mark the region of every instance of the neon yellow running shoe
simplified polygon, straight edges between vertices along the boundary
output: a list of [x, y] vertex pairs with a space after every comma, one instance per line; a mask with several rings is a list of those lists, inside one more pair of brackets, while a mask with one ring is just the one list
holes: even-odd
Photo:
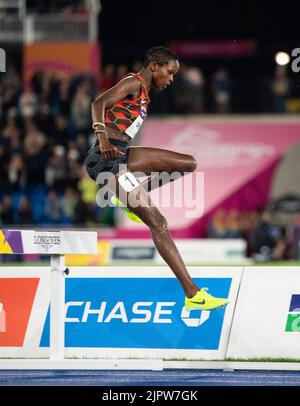
[[115, 196], [114, 195], [111, 199], [112, 204], [117, 207], [120, 207], [130, 220], [131, 220], [137, 223], [143, 223], [143, 221], [135, 214], [130, 210]]
[[229, 300], [225, 298], [217, 298], [207, 293], [208, 288], [203, 288], [197, 292], [196, 295], [191, 298], [185, 298], [185, 308], [188, 310], [194, 310], [198, 309], [205, 310], [215, 310], [219, 308], [225, 307], [229, 302]]

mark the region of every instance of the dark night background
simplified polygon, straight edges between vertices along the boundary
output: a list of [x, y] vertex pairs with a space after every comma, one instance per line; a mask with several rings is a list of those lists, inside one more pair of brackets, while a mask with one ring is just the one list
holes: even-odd
[[[299, 6], [298, 2], [236, 1], [208, 1], [186, 0], [181, 2], [157, 0], [148, 1], [136, 0], [127, 1], [109, 0], [101, 0], [102, 9], [99, 18], [99, 40], [101, 44], [102, 66], [112, 63], [116, 66], [124, 64], [130, 69], [133, 61], [142, 61], [145, 53], [152, 47], [156, 45], [170, 46], [173, 40], [227, 40], [231, 41], [250, 40], [255, 42], [256, 50], [253, 56], [233, 58], [232, 57], [191, 59], [179, 60], [200, 68], [206, 81], [205, 97], [208, 104], [207, 112], [211, 112], [210, 97], [210, 83], [213, 73], [220, 67], [224, 67], [229, 73], [232, 79], [231, 98], [231, 113], [256, 113], [271, 112], [270, 86], [276, 66], [274, 56], [277, 51], [285, 51], [290, 54], [293, 48], [300, 47]], [[22, 44], [10, 44], [6, 47], [9, 60], [13, 61], [22, 70]], [[300, 98], [300, 73], [294, 74], [288, 66], [288, 73], [292, 86], [291, 97]], [[159, 102], [151, 105], [158, 106]], [[168, 98], [169, 88], [166, 92]]]
[[258, 41], [265, 52], [271, 52], [279, 47], [293, 47], [300, 42], [299, 15], [300, 7], [294, 2], [244, 2], [198, 1], [186, 0], [179, 3], [153, 0], [148, 2], [136, 1], [122, 1], [102, 0], [102, 10], [100, 16], [100, 39], [104, 46], [105, 58], [118, 58], [136, 56], [135, 49], [146, 50], [152, 45], [159, 43], [167, 43], [175, 39], [254, 39]]
[[[269, 102], [267, 89], [275, 68], [274, 54], [278, 51], [285, 51], [290, 54], [292, 49], [300, 46], [300, 36], [298, 11], [300, 7], [296, 2], [244, 2], [196, 1], [186, 0], [182, 2], [152, 1], [145, 2], [139, 1], [122, 1], [102, 0], [102, 9], [99, 19], [99, 38], [102, 45], [103, 65], [111, 62], [118, 64], [124, 63], [129, 65], [136, 60], [142, 60], [146, 51], [154, 45], [168, 45], [174, 40], [191, 39], [206, 40], [219, 39], [238, 40], [247, 39], [254, 40], [256, 44], [256, 52], [252, 57], [234, 58], [211, 58], [186, 60], [187, 63], [199, 66], [206, 77], [210, 76], [214, 70], [221, 66], [225, 67], [234, 79], [232, 94], [232, 111], [244, 113], [268, 111]], [[295, 96], [299, 96], [299, 76], [291, 73], [291, 78], [295, 83], [294, 90]]]

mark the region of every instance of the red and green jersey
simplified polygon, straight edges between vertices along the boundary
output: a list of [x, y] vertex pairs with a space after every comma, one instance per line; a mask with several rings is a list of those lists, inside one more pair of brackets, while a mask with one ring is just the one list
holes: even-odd
[[135, 77], [141, 84], [141, 92], [139, 97], [135, 100], [125, 99], [116, 103], [111, 107], [105, 109], [105, 125], [110, 128], [121, 132], [127, 134], [131, 139], [136, 135], [144, 121], [147, 115], [147, 110], [150, 100], [146, 89], [142, 82], [140, 74], [130, 73], [124, 77]]

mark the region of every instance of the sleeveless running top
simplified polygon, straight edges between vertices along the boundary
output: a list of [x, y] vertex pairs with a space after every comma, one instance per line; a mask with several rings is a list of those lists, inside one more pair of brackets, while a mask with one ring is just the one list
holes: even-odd
[[132, 77], [136, 77], [141, 84], [141, 91], [140, 96], [136, 99], [131, 100], [129, 99], [124, 99], [116, 103], [111, 107], [105, 109], [105, 123], [106, 127], [119, 131], [124, 133], [132, 139], [133, 139], [141, 127], [147, 115], [147, 110], [150, 100], [148, 93], [145, 87], [142, 82], [140, 74], [130, 73], [123, 78]]

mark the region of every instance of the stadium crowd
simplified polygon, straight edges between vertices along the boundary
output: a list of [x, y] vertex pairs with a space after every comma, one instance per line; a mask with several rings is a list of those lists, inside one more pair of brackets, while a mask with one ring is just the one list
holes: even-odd
[[95, 86], [91, 77], [87, 75], [80, 75], [69, 78], [59, 78], [56, 74], [49, 72], [36, 72], [31, 81], [31, 85], [26, 88], [22, 86], [21, 79], [13, 70], [2, 76], [0, 93], [1, 107], [0, 166], [0, 193], [1, 197], [0, 220], [2, 224], [54, 224], [95, 224], [104, 223], [113, 224], [112, 209], [100, 209], [95, 202], [97, 185], [84, 172], [83, 161], [94, 137], [91, 127], [90, 104], [95, 95]]
[[262, 262], [286, 260], [292, 258], [298, 259], [298, 251], [295, 252], [293, 242], [299, 239], [299, 237], [295, 238], [294, 232], [299, 229], [297, 224], [281, 224], [277, 222], [273, 212], [265, 208], [260, 210], [244, 211], [239, 211], [235, 209], [226, 210], [219, 207], [211, 218], [207, 228], [207, 237], [221, 239], [231, 239], [240, 238], [245, 240], [247, 245], [247, 257], [251, 257], [257, 262]]
[[[63, 76], [53, 71], [37, 71], [33, 76], [30, 84], [25, 87], [18, 72], [11, 69], [0, 78], [0, 115], [1, 119], [0, 154], [0, 223], [5, 224], [106, 224], [113, 225], [113, 208], [101, 209], [94, 203], [98, 187], [87, 175], [83, 166], [83, 162], [88, 150], [94, 141], [94, 135], [91, 129], [91, 120], [90, 105], [96, 94], [107, 90], [128, 73], [128, 67], [124, 65], [116, 66], [109, 64], [104, 68], [99, 84], [90, 75], [82, 74], [70, 77]], [[167, 94], [163, 97], [157, 91], [150, 96], [157, 99], [150, 114], [162, 114], [166, 112], [197, 113], [204, 112], [202, 89], [205, 81], [199, 68], [183, 65], [171, 97]], [[221, 79], [225, 73], [221, 70], [216, 75], [216, 86], [222, 89], [217, 97], [221, 102], [216, 108], [224, 112], [228, 110], [225, 79]], [[139, 71], [141, 62], [135, 62], [129, 71]]]

